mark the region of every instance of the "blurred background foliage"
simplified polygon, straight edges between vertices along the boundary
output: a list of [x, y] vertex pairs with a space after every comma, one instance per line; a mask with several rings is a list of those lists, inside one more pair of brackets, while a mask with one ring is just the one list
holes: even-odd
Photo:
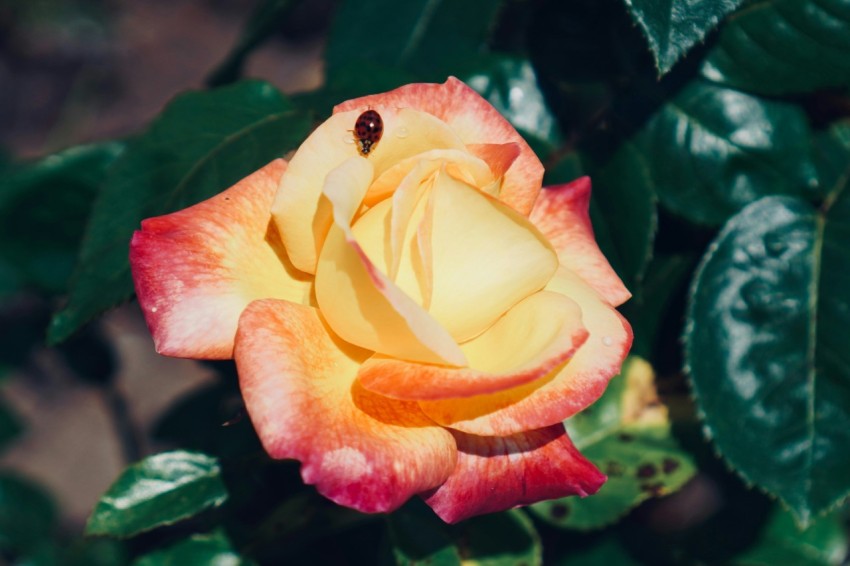
[[[841, 564], [847, 562], [850, 479], [850, 12], [848, 0], [451, 0], [279, 0], [235, 1], [2, 0], [0, 4], [0, 444], [0, 563], [44, 565], [273, 564]], [[599, 244], [635, 297], [622, 308], [636, 330], [633, 356], [597, 404], [566, 423], [574, 442], [611, 478], [594, 498], [555, 500], [446, 527], [419, 501], [389, 516], [367, 516], [329, 503], [301, 484], [295, 463], [268, 460], [242, 411], [232, 363], [137, 366], [136, 386], [126, 375], [135, 358], [152, 349], [148, 337], [128, 350], [126, 333], [141, 328], [134, 304], [110, 311], [133, 297], [126, 245], [141, 219], [185, 207], [217, 193], [268, 161], [293, 149], [340, 101], [416, 81], [444, 81], [450, 74], [468, 82], [512, 122], [545, 161], [548, 185], [589, 174], [593, 181], [592, 217]], [[26, 465], [27, 446], [61, 434], [53, 476]], [[98, 501], [82, 499], [83, 516], [60, 505], [75, 498], [86, 475], [104, 476], [113, 484]], [[113, 460], [67, 457], [78, 439], [114, 447]], [[152, 409], [143, 403], [159, 379], [192, 382]], [[105, 416], [99, 428], [75, 429], [72, 417], [93, 409], [78, 399], [97, 404]], [[46, 479], [69, 477], [61, 494]]]

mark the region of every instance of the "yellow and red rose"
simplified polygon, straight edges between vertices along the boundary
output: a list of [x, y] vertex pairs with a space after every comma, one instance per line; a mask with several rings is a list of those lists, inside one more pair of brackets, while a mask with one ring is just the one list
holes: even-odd
[[[367, 512], [389, 512], [417, 493], [447, 522], [551, 498], [594, 493], [606, 478], [570, 443], [561, 421], [595, 401], [618, 370], [632, 342], [630, 327], [614, 308], [630, 296], [595, 244], [587, 212], [591, 183], [586, 179], [541, 191], [543, 167], [526, 143], [497, 111], [462, 82], [452, 78], [443, 84], [412, 84], [390, 92], [344, 102], [313, 132], [289, 161], [274, 161], [217, 196], [185, 210], [144, 221], [131, 243], [131, 261], [138, 297], [159, 352], [182, 358], [235, 359], [246, 407], [264, 447], [272, 457], [299, 459], [303, 479], [335, 502]], [[377, 110], [384, 122], [384, 136], [367, 157], [360, 155], [351, 131], [358, 116], [367, 109]]]

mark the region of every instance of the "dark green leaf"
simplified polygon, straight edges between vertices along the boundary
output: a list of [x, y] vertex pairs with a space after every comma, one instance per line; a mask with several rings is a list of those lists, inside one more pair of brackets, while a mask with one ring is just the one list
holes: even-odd
[[51, 344], [63, 340], [94, 316], [130, 297], [133, 289], [128, 260], [128, 245], [133, 232], [144, 218], [175, 211], [203, 200], [223, 190], [298, 144], [308, 132], [309, 123], [272, 85], [257, 81], [248, 81], [212, 91], [187, 93], [176, 98], [153, 123], [147, 132], [132, 142], [111, 170], [103, 191], [94, 206], [75, 271], [68, 303], [52, 320], [48, 336]]
[[575, 549], [570, 547], [560, 560], [553, 561], [552, 566], [638, 566], [639, 564], [626, 550], [616, 537], [612, 535], [607, 535], [588, 548]]
[[642, 280], [647, 266], [652, 256], [653, 243], [657, 226], [657, 211], [656, 198], [650, 176], [650, 164], [631, 142], [624, 142], [610, 158], [600, 162], [590, 157], [585, 158], [585, 167], [592, 180], [593, 188], [590, 212], [592, 222], [602, 250], [615, 270], [629, 289], [637, 289]]
[[805, 114], [799, 107], [788, 103], [766, 100], [697, 80], [685, 88], [659, 110], [637, 137], [637, 146], [647, 161], [653, 183], [663, 206], [697, 224], [719, 225], [738, 210], [762, 196], [779, 194], [812, 195], [818, 192], [818, 179], [811, 155], [811, 134]]
[[12, 410], [0, 396], [0, 450], [6, 447], [6, 445], [17, 437], [22, 430], [22, 426]]
[[644, 500], [677, 491], [696, 472], [695, 464], [689, 455], [680, 449], [672, 435], [666, 409], [660, 402], [655, 392], [654, 379], [651, 367], [641, 359], [632, 357], [624, 365], [622, 376], [612, 380], [602, 398], [591, 407], [566, 421], [568, 433], [579, 450], [608, 476], [608, 480], [594, 496], [583, 499], [571, 498], [541, 502], [531, 507], [533, 512], [548, 523], [558, 526], [585, 530], [599, 528], [614, 522]]
[[235, 551], [231, 542], [223, 531], [216, 531], [212, 533], [195, 535], [161, 550], [156, 551], [146, 555], [134, 562], [134, 566], [248, 566], [251, 562], [242, 557]]
[[5, 268], [0, 275], [0, 287], [8, 293], [23, 285], [31, 285], [48, 293], [60, 293], [65, 291], [92, 204], [109, 167], [123, 150], [124, 144], [114, 142], [72, 148], [27, 165], [19, 165], [11, 175], [0, 175], [0, 263]]
[[392, 0], [378, 0], [370, 2], [359, 0], [344, 0], [339, 7], [328, 38], [327, 58], [328, 77], [332, 78], [340, 68], [365, 62], [423, 72], [432, 80], [443, 80], [460, 54], [478, 53], [486, 43], [503, 0], [409, 0], [403, 3]]
[[56, 510], [52, 499], [38, 487], [23, 479], [5, 472], [0, 475], [0, 551], [27, 554], [38, 547], [51, 535], [56, 523]]
[[461, 79], [478, 92], [517, 128], [526, 138], [541, 159], [545, 159], [548, 154], [561, 145], [562, 141], [556, 120], [548, 107], [537, 81], [535, 70], [528, 60], [501, 56], [492, 56], [485, 58], [474, 58], [474, 65], [476, 69], [467, 74], [459, 74]]
[[817, 134], [814, 140], [814, 159], [820, 182], [820, 195], [824, 197], [839, 190], [841, 186], [847, 183], [850, 178], [850, 121], [834, 123], [830, 128]]
[[295, 0], [262, 0], [255, 8], [244, 27], [235, 45], [222, 62], [210, 75], [207, 82], [210, 86], [217, 86], [232, 82], [240, 78], [245, 60], [249, 54], [275, 32], [291, 7], [295, 4]]
[[696, 254], [659, 254], [654, 257], [647, 268], [645, 280], [641, 286], [634, 290], [634, 296], [621, 307], [623, 314], [632, 325], [634, 336], [631, 354], [650, 359], [654, 352], [663, 318], [667, 311], [672, 299], [676, 296], [676, 292], [684, 289], [690, 278], [689, 276], [697, 261]]
[[801, 93], [827, 87], [850, 84], [850, 5], [844, 0], [764, 0], [752, 3], [731, 18], [723, 27], [718, 41], [703, 63], [702, 74], [710, 80], [749, 91], [765, 94]]
[[87, 523], [86, 534], [126, 537], [161, 526], [172, 524], [195, 515], [207, 509], [220, 506], [227, 500], [228, 494], [221, 475], [221, 469], [217, 460], [201, 453], [182, 451], [174, 451], [151, 456], [127, 468], [118, 479], [100, 499]]
[[801, 532], [795, 523], [791, 514], [781, 509], [777, 508], [763, 530], [757, 544], [736, 558], [733, 563], [738, 565], [757, 566], [827, 566], [841, 564], [847, 555], [848, 546], [847, 535], [839, 517], [835, 515], [822, 518], [806, 530]]
[[506, 512], [476, 517], [465, 521], [452, 528], [453, 535], [463, 557], [463, 566], [513, 566], [519, 564], [538, 566], [542, 564], [542, 548], [539, 536], [528, 516], [520, 510], [511, 510]]
[[724, 457], [746, 479], [784, 500], [802, 525], [850, 494], [850, 451], [850, 350], [846, 333], [850, 323], [850, 194], [846, 180], [819, 210], [804, 201], [788, 197], [768, 197], [754, 203], [730, 219], [706, 255], [692, 288], [685, 338], [687, 363], [707, 431]]
[[412, 501], [389, 517], [389, 535], [396, 564], [400, 566], [460, 566], [462, 561], [460, 553], [449, 533], [449, 529], [429, 508], [419, 501]]
[[633, 18], [647, 37], [660, 76], [666, 74], [674, 65], [679, 60], [726, 16], [740, 6], [743, 0], [722, 0], [695, 2], [691, 0], [625, 0]]

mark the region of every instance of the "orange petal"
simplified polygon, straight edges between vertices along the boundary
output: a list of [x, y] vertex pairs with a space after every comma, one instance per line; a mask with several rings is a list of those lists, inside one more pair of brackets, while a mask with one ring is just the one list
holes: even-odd
[[130, 246], [130, 261], [138, 298], [159, 353], [179, 357], [225, 359], [232, 357], [233, 341], [240, 312], [252, 301], [259, 298], [280, 298], [300, 302], [308, 294], [311, 278], [291, 265], [275, 230], [270, 224], [269, 209], [280, 179], [286, 168], [286, 161], [276, 160], [211, 199], [177, 212], [143, 221], [141, 230], [135, 233]]
[[563, 425], [559, 424], [550, 427], [503, 437], [480, 437], [454, 432], [458, 449], [458, 463], [454, 472], [444, 484], [426, 496], [425, 500], [445, 522], [454, 523], [473, 516], [500, 511], [549, 499], [575, 495], [586, 496], [595, 493], [607, 478], [590, 462], [579, 453], [565, 433]]
[[334, 114], [358, 109], [375, 108], [413, 108], [432, 114], [449, 125], [467, 145], [476, 144], [497, 144], [516, 143], [520, 150], [519, 156], [506, 173], [499, 198], [526, 217], [530, 212], [541, 186], [544, 167], [529, 146], [504, 117], [484, 99], [460, 80], [450, 77], [444, 84], [419, 83], [407, 85], [386, 93], [367, 96], [345, 102], [334, 108]]
[[468, 397], [512, 387], [538, 379], [570, 358], [589, 335], [581, 323], [581, 312], [577, 304], [563, 295], [544, 291], [534, 294], [518, 304], [481, 335], [460, 346], [470, 363], [471, 368], [448, 368], [444, 366], [419, 364], [381, 357], [374, 357], [364, 363], [357, 375], [364, 388], [385, 396], [403, 399], [416, 400]]
[[625, 287], [600, 250], [596, 242], [588, 213], [591, 193], [590, 177], [582, 177], [570, 183], [547, 188], [541, 192], [529, 218], [550, 241], [556, 250], [561, 264], [578, 274], [605, 300], [614, 306], [618, 306], [630, 298], [631, 294]]
[[561, 268], [545, 289], [565, 295], [580, 304], [583, 323], [590, 336], [568, 363], [545, 377], [524, 385], [495, 393], [458, 400], [420, 401], [420, 405], [426, 414], [439, 423], [464, 432], [488, 436], [508, 435], [525, 430], [546, 427], [560, 422], [591, 404], [602, 394], [610, 378], [618, 373], [632, 343], [632, 331], [627, 321], [579, 277], [565, 268]]
[[471, 144], [467, 146], [469, 152], [487, 163], [491, 170], [492, 174], [495, 178], [500, 178], [504, 176], [516, 159], [520, 156], [521, 149], [517, 143], [506, 143], [504, 144]]
[[358, 208], [365, 190], [363, 181], [371, 167], [366, 159], [357, 157], [347, 161], [326, 178], [324, 194], [333, 207], [334, 225], [325, 241], [319, 261], [315, 285], [317, 301], [330, 326], [345, 340], [371, 350], [401, 359], [460, 366], [466, 365], [466, 361], [459, 347], [445, 329], [375, 266], [356, 239], [349, 225]]
[[424, 416], [414, 403], [392, 400], [364, 391], [354, 380], [359, 363], [368, 353], [343, 342], [329, 332], [315, 309], [285, 301], [262, 300], [250, 304], [239, 321], [235, 354], [241, 388], [248, 412], [266, 451], [274, 458], [294, 458], [302, 463], [301, 474], [306, 484], [315, 484], [320, 493], [337, 503], [366, 512], [388, 512], [398, 507], [412, 495], [442, 484], [456, 464], [456, 448], [452, 436]]

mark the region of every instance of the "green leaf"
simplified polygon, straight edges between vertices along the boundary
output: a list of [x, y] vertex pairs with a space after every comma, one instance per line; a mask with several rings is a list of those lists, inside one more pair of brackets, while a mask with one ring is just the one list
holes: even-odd
[[511, 566], [524, 563], [529, 566], [538, 566], [542, 564], [542, 545], [538, 534], [528, 516], [521, 510], [511, 510], [506, 512], [475, 517], [452, 527], [452, 532], [462, 557], [464, 566]]
[[752, 566], [826, 566], [842, 564], [847, 555], [848, 545], [847, 536], [839, 516], [835, 515], [822, 518], [806, 530], [801, 532], [795, 523], [792, 515], [777, 506], [755, 545], [734, 559], [733, 564]]
[[565, 422], [569, 434], [578, 449], [608, 476], [608, 480], [595, 495], [584, 499], [566, 498], [538, 503], [531, 507], [532, 512], [545, 521], [556, 526], [584, 530], [600, 528], [614, 522], [644, 500], [668, 494], [677, 490], [694, 475], [696, 469], [692, 458], [679, 448], [672, 435], [666, 409], [657, 398], [651, 366], [641, 358], [631, 357], [624, 366], [622, 376], [612, 380], [603, 396], [592, 406]]
[[51, 498], [37, 486], [8, 472], [2, 472], [0, 476], [0, 551], [21, 554], [28, 554], [49, 538], [56, 525], [56, 508]]
[[249, 54], [273, 34], [278, 29], [281, 22], [288, 13], [290, 8], [298, 3], [294, 0], [264, 0], [257, 5], [244, 26], [236, 43], [219, 66], [211, 73], [206, 82], [211, 86], [219, 86], [235, 81], [241, 76], [244, 63]]
[[12, 410], [3, 399], [3, 397], [0, 397], [0, 449], [4, 448], [22, 432], [23, 428], [20, 422]]
[[762, 196], [783, 194], [804, 196], [816, 194], [819, 188], [817, 173], [811, 157], [811, 134], [806, 117], [801, 108], [789, 103], [762, 99], [701, 81], [694, 81], [687, 86], [657, 112], [636, 138], [638, 149], [645, 157], [659, 199], [666, 208], [697, 224], [719, 225], [738, 210]]
[[395, 561], [400, 566], [460, 566], [462, 562], [461, 556], [449, 532], [449, 528], [422, 502], [412, 501], [401, 509], [389, 516], [388, 523], [390, 540]]
[[850, 494], [850, 452], [850, 350], [846, 334], [850, 323], [850, 246], [850, 196], [846, 179], [818, 210], [799, 198], [767, 197], [742, 210], [727, 223], [704, 258], [692, 288], [685, 335], [687, 364], [705, 428], [720, 452], [741, 476], [784, 501], [802, 526]]
[[814, 161], [817, 169], [820, 182], [820, 196], [825, 197], [839, 190], [841, 186], [850, 182], [850, 120], [832, 124], [830, 128], [817, 133], [814, 140]]
[[133, 290], [128, 259], [128, 245], [133, 232], [142, 219], [175, 211], [203, 200], [225, 189], [298, 144], [308, 132], [309, 121], [300, 113], [271, 85], [258, 81], [247, 81], [211, 91], [186, 93], [176, 98], [152, 124], [148, 131], [133, 141], [115, 164], [93, 209], [74, 275], [67, 305], [53, 317], [48, 334], [49, 342], [56, 343], [65, 339], [89, 319], [129, 298]]
[[503, 0], [410, 0], [403, 2], [392, 0], [378, 0], [367, 2], [360, 0], [344, 0], [339, 7], [329, 35], [326, 58], [329, 79], [341, 68], [352, 65], [356, 67], [363, 62], [423, 72], [431, 79], [443, 81], [460, 54], [478, 53], [486, 43]]
[[765, 0], [751, 4], [733, 16], [723, 27], [718, 41], [704, 61], [701, 72], [708, 79], [741, 89], [763, 94], [780, 94], [801, 93], [850, 83], [850, 5], [844, 0]]
[[153, 552], [142, 557], [133, 563], [134, 566], [248, 566], [251, 562], [242, 557], [235, 551], [231, 542], [223, 531], [215, 531], [208, 534], [200, 534], [189, 537], [164, 549]]
[[562, 558], [552, 562], [552, 566], [640, 566], [638, 562], [631, 556], [615, 536], [608, 534], [588, 548], [569, 548]]
[[100, 499], [88, 521], [86, 528], [86, 535], [108, 535], [120, 537], [128, 537], [160, 526], [169, 525], [193, 516], [207, 509], [220, 506], [227, 500], [228, 494], [223, 480], [220, 466], [217, 460], [201, 453], [182, 451], [172, 451], [151, 456], [127, 468], [118, 479]]
[[585, 167], [591, 177], [593, 189], [590, 210], [591, 220], [601, 248], [614, 269], [629, 289], [637, 289], [643, 279], [645, 271], [651, 259], [657, 224], [657, 203], [650, 175], [650, 166], [645, 156], [630, 142], [623, 142], [611, 157], [601, 161], [588, 155], [584, 159]]
[[742, 4], [743, 0], [723, 0], [696, 2], [689, 0], [667, 0], [660, 2], [656, 0], [625, 0], [632, 16], [647, 38], [660, 76], [666, 74], [693, 46], [702, 41], [707, 33], [716, 27], [725, 16], [735, 10]]
[[124, 149], [123, 143], [110, 142], [101, 144], [79, 146], [51, 155], [31, 164], [17, 166], [10, 175], [0, 175], [0, 262], [6, 268], [0, 276], [0, 286], [7, 294], [23, 286], [31, 286], [48, 293], [64, 293], [76, 258], [77, 251], [92, 204], [109, 167]]
[[460, 78], [480, 94], [504, 116], [523, 134], [540, 158], [543, 159], [561, 145], [563, 141], [555, 118], [548, 106], [538, 84], [535, 71], [529, 60], [502, 56], [492, 56], [484, 58], [478, 57], [474, 59], [476, 69], [467, 74], [461, 73]]

